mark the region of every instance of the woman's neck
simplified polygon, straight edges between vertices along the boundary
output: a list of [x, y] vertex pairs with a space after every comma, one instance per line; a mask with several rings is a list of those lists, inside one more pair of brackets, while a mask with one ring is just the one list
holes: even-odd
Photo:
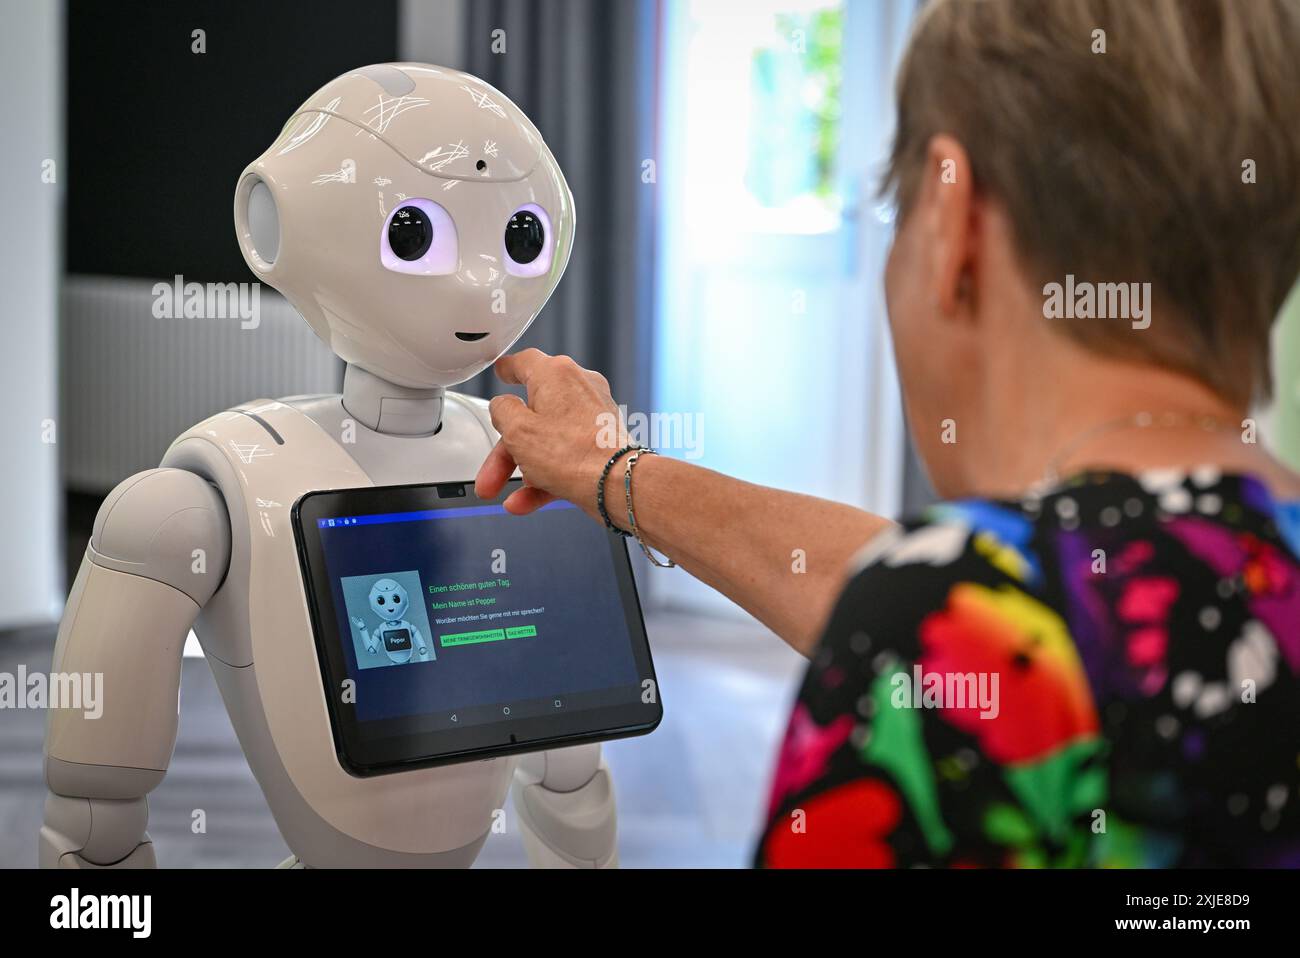
[[[1039, 374], [1024, 383], [1030, 387], [1017, 398], [1003, 392], [991, 402], [984, 423], [1000, 425], [983, 430], [981, 448], [969, 476], [982, 495], [1016, 495], [1054, 475], [1066, 476], [1089, 468], [1134, 473], [1152, 469], [1215, 466], [1225, 471], [1255, 474], [1281, 498], [1300, 497], [1300, 477], [1273, 458], [1264, 446], [1257, 423], [1247, 411], [1226, 400], [1195, 380], [1163, 369], [1088, 356], [1065, 370], [1046, 362]], [[1035, 383], [1047, 376], [1052, 382]]]

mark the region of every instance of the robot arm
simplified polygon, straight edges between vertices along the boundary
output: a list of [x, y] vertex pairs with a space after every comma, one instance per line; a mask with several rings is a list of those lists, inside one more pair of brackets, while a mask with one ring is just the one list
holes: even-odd
[[413, 646], [420, 657], [427, 657], [428, 651], [423, 635], [417, 627], [411, 626]]
[[618, 866], [616, 805], [610, 772], [602, 757], [599, 743], [524, 755], [516, 767], [513, 791], [515, 810], [521, 825], [526, 850], [532, 867], [561, 868], [613, 868]]
[[39, 842], [41, 867], [153, 867], [156, 860], [146, 831], [146, 796], [164, 777], [176, 738], [181, 657], [186, 637], [200, 610], [221, 584], [229, 561], [231, 531], [224, 502], [216, 490], [195, 474], [176, 469], [156, 469], [140, 473], [117, 486], [101, 506], [87, 552], [67, 603], [55, 646], [52, 669], [55, 676], [79, 675], [82, 681], [99, 681], [101, 714], [66, 708], [50, 708], [45, 740], [45, 775], [49, 790]]
[[364, 625], [364, 621], [354, 616], [351, 620], [353, 628], [361, 639], [364, 646], [368, 653], [375, 654], [378, 639], [373, 637], [370, 631], [366, 630]]

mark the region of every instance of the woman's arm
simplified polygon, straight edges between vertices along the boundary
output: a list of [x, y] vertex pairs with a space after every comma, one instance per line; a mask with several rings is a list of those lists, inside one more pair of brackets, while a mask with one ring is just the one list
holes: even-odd
[[[842, 504], [754, 485], [667, 457], [643, 456], [635, 467], [633, 488], [637, 527], [646, 541], [755, 616], [798, 651], [808, 655], [818, 639], [841, 588], [851, 555], [891, 523], [885, 519]], [[497, 396], [491, 402], [491, 416], [502, 438], [480, 470], [475, 487], [480, 496], [495, 497], [518, 464], [527, 484], [507, 499], [506, 509], [521, 515], [555, 498], [568, 499], [597, 519], [596, 486], [607, 459], [621, 444], [600, 443], [622, 419], [604, 378], [564, 357], [553, 357], [532, 349], [498, 360], [497, 373], [504, 382], [527, 386], [528, 404], [513, 395]], [[612, 521], [627, 529], [623, 474], [626, 460], [619, 460], [606, 481], [606, 509]]]

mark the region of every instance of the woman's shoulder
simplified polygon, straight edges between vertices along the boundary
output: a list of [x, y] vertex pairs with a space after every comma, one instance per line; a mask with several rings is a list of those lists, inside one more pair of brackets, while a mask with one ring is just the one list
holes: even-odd
[[1206, 622], [1224, 621], [1228, 607], [1276, 632], [1295, 633], [1300, 624], [1300, 503], [1275, 502], [1262, 482], [1252, 477], [1204, 469], [1147, 471], [1136, 475], [1091, 471], [1016, 499], [967, 499], [936, 504], [870, 543], [859, 555], [827, 632], [827, 641], [843, 640], [867, 621], [903, 655], [916, 654], [923, 624], [959, 608], [968, 616], [1019, 620], [1021, 629], [1061, 632], [1079, 646], [1109, 638], [1136, 615], [1168, 622], [1175, 602], [1196, 604]]
[[853, 560], [851, 575], [920, 565], [935, 570], [951, 567], [972, 551], [988, 563], [1029, 584], [1041, 582], [1044, 570], [1038, 553], [1064, 539], [1122, 541], [1174, 531], [1178, 535], [1188, 524], [1221, 526], [1228, 534], [1251, 535], [1276, 543], [1294, 558], [1300, 557], [1300, 501], [1276, 501], [1262, 482], [1248, 475], [1227, 474], [1207, 468], [1198, 470], [1151, 470], [1135, 474], [1095, 471], [1084, 472], [1049, 487], [1035, 489], [1016, 499], [970, 498], [937, 503], [906, 519], [864, 547]]

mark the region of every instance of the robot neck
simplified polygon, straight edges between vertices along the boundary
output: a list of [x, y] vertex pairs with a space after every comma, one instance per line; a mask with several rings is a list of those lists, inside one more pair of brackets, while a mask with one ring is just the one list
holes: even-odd
[[345, 371], [342, 403], [347, 413], [369, 429], [384, 434], [402, 436], [424, 436], [436, 432], [440, 425], [445, 391], [440, 387], [422, 389], [398, 386], [349, 363]]

